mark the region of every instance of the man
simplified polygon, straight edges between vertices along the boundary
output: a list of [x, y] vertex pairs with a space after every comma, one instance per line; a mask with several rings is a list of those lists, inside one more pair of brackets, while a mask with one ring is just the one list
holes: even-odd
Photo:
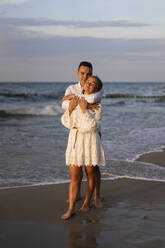
[[[84, 84], [88, 78], [88, 77], [92, 75], [93, 69], [92, 65], [90, 62], [82, 61], [79, 65], [78, 69], [77, 74], [79, 81], [77, 84], [71, 85], [66, 89], [65, 94], [65, 95], [62, 100], [62, 108], [66, 110], [67, 110], [69, 106], [70, 100], [72, 100], [75, 95], [80, 97], [82, 93]], [[89, 95], [87, 98], [88, 106], [90, 109], [94, 109], [97, 108], [97, 104], [93, 104], [99, 102], [100, 102], [102, 97], [103, 92], [103, 88], [100, 92], [93, 94]]]
[[[93, 69], [92, 65], [91, 63], [86, 61], [82, 61], [79, 65], [78, 69], [77, 74], [79, 81], [77, 84], [71, 85], [66, 89], [65, 94], [65, 95], [62, 100], [62, 108], [66, 110], [73, 110], [72, 107], [72, 100], [78, 97], [81, 97], [83, 92], [83, 87], [87, 79], [92, 75]], [[100, 102], [102, 97], [103, 91], [103, 89], [98, 92], [94, 94], [91, 94], [86, 96], [86, 100], [88, 103], [88, 108], [92, 110], [93, 111], [98, 107], [97, 102]], [[101, 208], [102, 204], [100, 198], [100, 179], [101, 177], [99, 167], [97, 166], [96, 180], [95, 193], [95, 206]], [[71, 176], [75, 177], [75, 182], [78, 178], [79, 188], [79, 190], [77, 196], [77, 200], [81, 199], [80, 189], [81, 187], [81, 183], [83, 175], [83, 171], [78, 168], [72, 172]]]

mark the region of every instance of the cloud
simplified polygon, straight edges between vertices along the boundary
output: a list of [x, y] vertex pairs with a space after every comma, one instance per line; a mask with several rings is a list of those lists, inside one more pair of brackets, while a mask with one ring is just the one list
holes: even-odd
[[13, 57], [32, 58], [39, 57], [37, 58], [46, 57], [54, 57], [74, 55], [80, 55], [87, 54], [92, 56], [94, 54], [100, 58], [107, 58], [111, 60], [149, 60], [153, 58], [159, 60], [164, 59], [165, 43], [165, 39], [129, 39], [111, 38], [107, 38], [81, 37], [72, 37], [56, 36], [44, 35], [38, 32], [21, 30], [14, 27], [9, 27], [7, 47], [8, 55], [6, 56]]
[[28, 0], [0, 0], [0, 5], [3, 4], [20, 4], [30, 1]]
[[118, 19], [107, 21], [96, 21], [92, 22], [86, 21], [66, 20], [61, 20], [38, 18], [2, 18], [4, 19], [0, 20], [9, 25], [14, 25], [19, 27], [32, 26], [68, 26], [76, 28], [95, 28], [114, 27], [141, 27], [150, 26], [150, 24], [132, 21], [130, 20], [122, 20]]
[[[52, 80], [50, 81], [71, 80], [76, 79], [71, 72], [73, 72], [73, 63], [76, 69], [80, 60], [88, 60], [92, 62], [97, 70], [98, 75], [100, 75], [103, 80], [132, 80], [136, 81], [141, 80], [156, 80], [164, 79], [165, 44], [165, 39], [131, 39], [109, 38], [98, 38], [86, 36], [82, 37], [70, 37], [47, 35], [40, 32], [26, 30], [24, 29], [25, 19], [21, 23], [20, 19], [12, 19], [20, 22], [20, 24], [11, 22], [11, 18], [0, 18], [0, 32], [4, 34], [0, 38], [0, 68], [1, 80], [10, 80], [14, 81], [34, 80], [43, 81]], [[32, 22], [33, 19], [27, 20]]]
[[95, 55], [101, 58], [108, 58], [111, 60], [127, 59], [128, 60], [147, 60], [153, 58], [159, 59], [164, 58], [165, 44], [165, 39], [130, 39], [108, 38], [98, 38], [86, 36], [82, 37], [69, 37], [50, 35], [43, 34], [39, 32], [27, 30], [22, 28], [23, 27], [31, 25], [47, 25], [55, 23], [62, 23], [54, 20], [37, 19], [19, 18], [0, 18], [0, 29], [4, 35], [0, 39], [0, 51], [2, 51], [2, 55], [9, 57], [18, 57], [30, 58], [39, 57], [37, 58], [46, 57], [50, 57], [67, 56], [72, 54], [76, 55], [83, 54], [91, 54], [91, 56]]

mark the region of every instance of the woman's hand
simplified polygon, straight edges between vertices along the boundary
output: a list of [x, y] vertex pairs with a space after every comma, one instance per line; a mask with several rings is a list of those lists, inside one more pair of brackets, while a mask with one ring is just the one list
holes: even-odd
[[69, 94], [71, 95], [67, 95], [62, 98], [62, 102], [66, 100], [72, 100], [75, 96], [75, 94]]
[[68, 111], [69, 109], [69, 115], [71, 115], [72, 111], [75, 109], [78, 104], [79, 98], [78, 96], [74, 96], [72, 100], [70, 101]]
[[80, 101], [78, 102], [81, 109], [83, 113], [85, 113], [87, 108], [87, 102], [84, 97], [82, 97], [78, 100]]

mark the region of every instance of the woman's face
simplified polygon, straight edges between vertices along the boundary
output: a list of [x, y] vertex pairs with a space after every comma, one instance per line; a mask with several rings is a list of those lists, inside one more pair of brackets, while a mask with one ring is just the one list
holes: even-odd
[[90, 94], [94, 93], [97, 86], [97, 80], [95, 78], [89, 77], [86, 81], [83, 88], [84, 89], [84, 93], [86, 94]]

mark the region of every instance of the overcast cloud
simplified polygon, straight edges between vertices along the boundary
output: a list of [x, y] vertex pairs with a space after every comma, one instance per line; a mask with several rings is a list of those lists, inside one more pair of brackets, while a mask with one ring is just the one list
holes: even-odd
[[[156, 54], [160, 54], [159, 59], [160, 60], [164, 59], [165, 43], [165, 39], [127, 39], [99, 38], [94, 38], [89, 36], [83, 37], [67, 37], [54, 35], [48, 35], [33, 31], [28, 31], [17, 27], [28, 25], [42, 25], [47, 23], [47, 25], [53, 25], [54, 22], [51, 20], [24, 19], [10, 18], [2, 18], [1, 27], [8, 28], [7, 36], [8, 36], [7, 48], [8, 52], [7, 56], [10, 57], [51, 57], [62, 56], [72, 54], [86, 53], [91, 54], [99, 54], [99, 57], [110, 57], [110, 59], [139, 59], [139, 55], [143, 59], [148, 59], [148, 57], [155, 57], [157, 58]], [[150, 56], [146, 56], [145, 54], [149, 54], [150, 52]]]
[[[95, 1], [95, 5], [88, 1], [88, 9], [86, 0], [84, 0], [85, 5], [75, 0], [74, 11], [71, 7], [69, 1], [60, 0], [47, 2], [42, 0], [0, 0], [1, 7], [0, 30], [0, 81], [71, 81], [76, 80], [76, 74], [77, 66], [81, 60], [88, 60], [92, 62], [96, 73], [105, 81], [165, 81], [164, 66], [165, 68], [165, 34], [164, 29], [165, 21], [163, 9], [165, 3], [161, 0], [153, 1], [145, 0], [127, 0]], [[74, 1], [70, 0], [73, 6]]]
[[137, 22], [129, 20], [120, 20], [100, 21], [95, 21], [93, 22], [69, 20], [61, 20], [38, 18], [1, 18], [1, 22], [8, 25], [23, 26], [21, 27], [28, 26], [71, 26], [75, 28], [87, 28], [96, 27], [100, 28], [105, 27], [141, 27], [150, 26], [150, 24]]
[[28, 0], [0, 0], [0, 4], [19, 4], [24, 3], [30, 1]]

